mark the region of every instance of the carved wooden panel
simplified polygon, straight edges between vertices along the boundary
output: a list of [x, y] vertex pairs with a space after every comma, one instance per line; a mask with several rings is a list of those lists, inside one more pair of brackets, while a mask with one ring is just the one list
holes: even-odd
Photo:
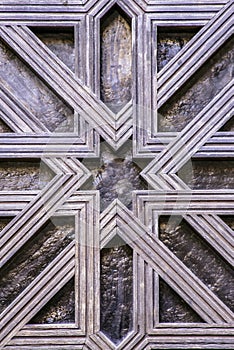
[[233, 262], [234, 197], [233, 180], [234, 139], [233, 126], [233, 4], [231, 0], [201, 1], [169, 0], [47, 0], [34, 1], [2, 0], [0, 6], [0, 215], [1, 267], [0, 290], [1, 349], [12, 350], [75, 350], [234, 349], [234, 285]]

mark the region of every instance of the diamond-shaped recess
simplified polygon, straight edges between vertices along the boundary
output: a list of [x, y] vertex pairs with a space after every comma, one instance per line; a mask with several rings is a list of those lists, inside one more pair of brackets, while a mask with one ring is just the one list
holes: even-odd
[[37, 313], [29, 323], [30, 324], [60, 324], [75, 323], [75, 296], [74, 281], [74, 277], [45, 305], [38, 313]]

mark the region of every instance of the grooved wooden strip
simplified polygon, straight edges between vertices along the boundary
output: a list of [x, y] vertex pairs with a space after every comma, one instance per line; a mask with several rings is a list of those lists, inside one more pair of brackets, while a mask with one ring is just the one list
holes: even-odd
[[[86, 120], [90, 123], [95, 126], [98, 131], [106, 139], [108, 135], [108, 142], [111, 144], [116, 143], [112, 140], [116, 140], [116, 134], [113, 125], [116, 116], [100, 101], [98, 101], [94, 94], [82, 85], [75, 76], [55, 55], [51, 53], [49, 49], [44, 45], [37, 38], [30, 30], [25, 27], [15, 27], [0, 27], [0, 34], [2, 37], [39, 75], [63, 98]], [[63, 82], [61, 85], [61, 78]]]
[[211, 244], [211, 246], [233, 266], [234, 264], [234, 240], [230, 233], [224, 230], [221, 230], [217, 225], [217, 221], [213, 220], [211, 215], [204, 215], [200, 216], [196, 215], [185, 215], [184, 217], [189, 224], [207, 241]]
[[9, 343], [9, 346], [19, 346], [34, 346], [36, 341], [38, 347], [39, 346], [57, 346], [64, 346], [64, 342], [67, 345], [74, 345], [78, 346], [79, 345], [83, 345], [85, 342], [85, 338], [76, 336], [69, 336], [69, 334], [67, 334], [63, 337], [60, 337], [57, 335], [52, 336], [48, 337], [44, 337], [40, 335], [36, 338], [24, 337], [19, 337], [18, 335], [12, 339]]
[[13, 215], [14, 216], [18, 214], [27, 205], [38, 195], [38, 191], [29, 191], [25, 192], [23, 191], [19, 191], [20, 193], [12, 191], [0, 191], [0, 216], [9, 216]]
[[18, 331], [24, 325], [49, 301], [56, 293], [60, 289], [67, 283], [74, 274], [74, 263], [75, 265], [74, 257], [75, 251], [73, 241], [64, 251], [60, 253], [56, 259], [20, 294], [1, 315], [3, 327], [2, 334], [3, 339], [2, 344], [5, 345]]
[[12, 131], [25, 133], [28, 132], [32, 132], [39, 133], [42, 131], [50, 133], [49, 131], [21, 102], [0, 82], [0, 94], [1, 104], [0, 108], [5, 116], [4, 120], [11, 128], [15, 128]]
[[174, 92], [178, 90], [207, 59], [230, 37], [233, 31], [233, 3], [230, 1], [196, 36], [178, 53], [158, 75], [158, 108], [160, 108], [169, 98]]
[[156, 211], [160, 213], [178, 214], [184, 215], [185, 214], [202, 214], [206, 213], [211, 214], [228, 214], [233, 213], [234, 203], [234, 191], [230, 190], [227, 194], [226, 191], [219, 190], [215, 191], [211, 190], [195, 190], [193, 191], [182, 191], [176, 192], [172, 191], [168, 192], [156, 191], [148, 191], [147, 195], [144, 191], [137, 191], [133, 194], [134, 212], [138, 218], [144, 222], [146, 213], [150, 217], [153, 211]]
[[[58, 344], [52, 345], [46, 345], [44, 346], [35, 344], [35, 341], [33, 345], [34, 347], [34, 349], [43, 350], [55, 350], [55, 346], [56, 346], [56, 350], [91, 350], [89, 349], [83, 345], [71, 344], [73, 345], [56, 345]], [[32, 345], [26, 346], [28, 345], [21, 345], [13, 346], [15, 345], [4, 346], [4, 350], [32, 350]]]
[[[213, 158], [215, 157], [220, 158], [218, 157], [230, 158], [234, 157], [234, 136], [233, 132], [222, 132], [218, 131], [209, 139], [207, 140], [205, 144], [201, 146], [199, 150], [193, 155], [193, 158], [204, 157], [209, 157]], [[176, 134], [172, 136], [164, 137], [158, 136], [158, 139], [154, 139], [147, 142], [147, 149], [137, 149], [138, 156], [151, 158], [162, 152], [168, 145], [171, 142], [177, 137]]]
[[[159, 271], [162, 276], [188, 303], [191, 307], [191, 303], [196, 312], [208, 322], [215, 322], [219, 323], [233, 321], [233, 315], [229, 309], [188, 269], [184, 265], [181, 261], [174, 256], [158, 239], [155, 239], [145, 232], [146, 228], [129, 212], [117, 201], [117, 208], [116, 225], [124, 235], [124, 239], [137, 253], [157, 271]], [[108, 223], [106, 223], [106, 227], [102, 229], [101, 240], [104, 241], [108, 235]], [[111, 216], [108, 221], [112, 221]]]
[[88, 155], [93, 156], [97, 155], [98, 148], [93, 145], [84, 144], [85, 140], [73, 135], [60, 135], [34, 134], [28, 135], [12, 134], [1, 136], [0, 143], [0, 157], [3, 158], [17, 157], [20, 158], [37, 158], [43, 156], [48, 156], [55, 157], [59, 155], [62, 156], [72, 156], [83, 157]]
[[185, 337], [183, 341], [180, 339], [173, 337], [172, 338], [166, 337], [148, 337], [138, 346], [133, 350], [155, 350], [160, 349], [158, 350], [167, 349], [189, 349], [187, 350], [196, 349], [203, 349], [233, 349], [233, 338], [231, 337], [222, 339], [221, 337], [213, 339], [209, 337], [199, 338], [200, 337], [189, 338]]
[[223, 232], [224, 229], [224, 232], [228, 232], [229, 233], [229, 237], [228, 237], [230, 242], [231, 242], [232, 245], [233, 241], [233, 229], [222, 220], [224, 219], [222, 219], [217, 215], [210, 215], [211, 217], [216, 223], [222, 232]]

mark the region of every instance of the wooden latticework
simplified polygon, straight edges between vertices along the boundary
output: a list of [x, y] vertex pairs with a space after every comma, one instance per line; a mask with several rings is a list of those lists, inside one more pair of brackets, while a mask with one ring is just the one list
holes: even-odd
[[[174, 0], [52, 0], [30, 1], [2, 0], [0, 6], [0, 33], [2, 49], [0, 60], [0, 116], [1, 120], [0, 149], [1, 164], [35, 159], [53, 174], [45, 183], [34, 189], [20, 187], [16, 189], [0, 187], [0, 217], [10, 218], [1, 232], [1, 263], [4, 273], [17, 255], [45, 226], [49, 220], [72, 217], [74, 221], [74, 232], [71, 239], [2, 310], [1, 317], [1, 349], [11, 350], [108, 349], [140, 350], [155, 349], [234, 349], [233, 275], [233, 226], [224, 219], [234, 217], [234, 202], [233, 172], [231, 168], [216, 178], [217, 186], [191, 187], [179, 172], [189, 163], [191, 168], [202, 159], [209, 163], [215, 159], [231, 162], [234, 155], [233, 102], [233, 85], [229, 71], [224, 77], [225, 64], [217, 60], [234, 50], [231, 48], [233, 31], [233, 1], [211, 0], [196, 1]], [[132, 253], [132, 293], [133, 297], [131, 326], [116, 343], [104, 330], [100, 321], [103, 311], [100, 307], [100, 253], [116, 236], [126, 243]], [[105, 142], [115, 153], [130, 140], [133, 148], [133, 158], [149, 160], [141, 174], [150, 189], [133, 191], [132, 208], [128, 208], [117, 198], [100, 213], [100, 193], [96, 190], [84, 190], [83, 186], [92, 174], [81, 160], [100, 157], [100, 143]], [[32, 321], [47, 304], [73, 277], [75, 282], [74, 318], [71, 322], [39, 323]], [[157, 46], [161, 33], [187, 30], [194, 34], [164, 67], [157, 72]], [[52, 30], [58, 37], [62, 31], [72, 33], [74, 48], [68, 59], [74, 58], [71, 66], [54, 52], [55, 48], [43, 42], [43, 35]], [[126, 45], [107, 53], [111, 40], [101, 37], [114, 30], [120, 15], [119, 27], [126, 36]], [[175, 293], [174, 300], [189, 310], [191, 319], [176, 314], [176, 305], [172, 305], [171, 320], [161, 303]], [[197, 84], [196, 75], [206, 77], [204, 71], [211, 65], [213, 85], [208, 84], [204, 77], [204, 90], [191, 90]], [[193, 235], [197, 235], [213, 253], [207, 269], [205, 265], [208, 250], [192, 245]], [[102, 92], [112, 93], [115, 88], [114, 100], [122, 99], [119, 107], [108, 107]], [[113, 69], [112, 81], [102, 77], [109, 68], [108, 62], [100, 62], [114, 58], [119, 65]], [[62, 121], [51, 122], [50, 117], [60, 102]], [[213, 275], [219, 286], [209, 280], [209, 268], [221, 266]], [[190, 90], [191, 104], [181, 100], [179, 107], [176, 102]], [[204, 262], [204, 273], [195, 267], [197, 259]], [[64, 115], [70, 113], [74, 121], [64, 123]], [[131, 56], [131, 63], [124, 68], [125, 54]], [[170, 108], [179, 109], [178, 127], [174, 126], [177, 115]], [[24, 65], [24, 71], [16, 62], [10, 67], [9, 58]], [[189, 226], [187, 247], [185, 247], [185, 228]], [[107, 29], [109, 16], [113, 22], [113, 29]], [[33, 84], [34, 75], [39, 82], [37, 91]], [[170, 246], [174, 230], [177, 241]], [[209, 95], [206, 102], [199, 102], [203, 95]], [[227, 186], [222, 180], [224, 174], [230, 182]], [[180, 118], [183, 113], [187, 114], [181, 125]], [[179, 220], [176, 228], [172, 225], [175, 218]], [[23, 83], [15, 83], [18, 74]], [[163, 288], [169, 292], [163, 300]], [[117, 75], [119, 79], [115, 86], [112, 82]], [[179, 253], [188, 248], [184, 258]], [[163, 235], [168, 229], [169, 235], [164, 240]], [[169, 220], [167, 230], [163, 220]], [[183, 231], [179, 242], [180, 227]], [[44, 106], [52, 104], [50, 110]], [[165, 117], [169, 124], [164, 126]], [[178, 108], [190, 109], [185, 112]]]

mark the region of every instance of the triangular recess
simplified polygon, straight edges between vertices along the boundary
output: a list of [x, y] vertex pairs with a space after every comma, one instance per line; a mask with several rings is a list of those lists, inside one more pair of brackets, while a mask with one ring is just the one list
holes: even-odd
[[234, 130], [234, 117], [231, 117], [229, 121], [226, 123], [225, 124], [219, 131], [233, 132]]
[[202, 323], [204, 322], [201, 318], [182, 298], [161, 278], [159, 278], [159, 319], [160, 323]]
[[0, 59], [2, 63], [0, 67], [0, 73], [3, 86], [13, 95], [15, 100], [19, 100], [21, 106], [22, 112], [27, 115], [29, 111], [38, 121], [38, 123], [42, 125], [50, 131], [58, 131], [69, 132], [74, 130], [74, 110], [66, 103], [50, 88], [46, 85], [34, 71], [29, 68], [27, 64], [17, 56], [14, 51], [2, 42], [0, 42]]
[[14, 217], [0, 217], [0, 232], [4, 229], [13, 218]]
[[220, 217], [225, 223], [226, 224], [233, 230], [234, 230], [234, 215], [221, 215]]
[[75, 72], [75, 56], [74, 33], [74, 27], [58, 28], [60, 27], [39, 27], [37, 28], [30, 28], [34, 33], [62, 62], [66, 64], [68, 68]]
[[74, 277], [38, 312], [29, 323], [30, 324], [60, 324], [75, 323], [75, 298]]
[[12, 133], [14, 132], [4, 121], [0, 119], [0, 133]]
[[191, 27], [162, 27], [158, 26], [157, 33], [157, 68], [159, 72], [181, 49], [193, 38], [195, 34], [197, 34], [201, 27], [195, 27], [197, 28]]

